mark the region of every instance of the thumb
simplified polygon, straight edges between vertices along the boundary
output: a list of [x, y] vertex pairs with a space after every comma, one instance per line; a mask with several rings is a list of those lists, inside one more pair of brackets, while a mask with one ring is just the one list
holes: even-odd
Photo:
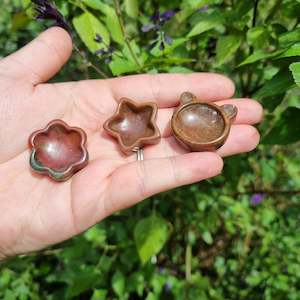
[[45, 82], [54, 76], [62, 67], [66, 63], [70, 56], [72, 51], [72, 41], [70, 35], [64, 30], [58, 27], [53, 27], [40, 34], [37, 38], [21, 49], [13, 54], [7, 57], [0, 62], [0, 67], [2, 66], [8, 76], [18, 79], [22, 78], [28, 81], [34, 85]]

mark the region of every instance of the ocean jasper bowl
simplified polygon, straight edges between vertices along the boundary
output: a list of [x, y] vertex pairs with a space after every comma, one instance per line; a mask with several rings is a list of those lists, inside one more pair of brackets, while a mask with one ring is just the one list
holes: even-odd
[[65, 181], [72, 177], [77, 172], [86, 166], [88, 162], [88, 152], [86, 148], [86, 142], [87, 138], [85, 133], [82, 129], [75, 127], [71, 127], [61, 120], [53, 120], [44, 129], [33, 132], [29, 139], [29, 143], [32, 150], [31, 152], [30, 161], [31, 168], [37, 173], [44, 174], [56, 181]]

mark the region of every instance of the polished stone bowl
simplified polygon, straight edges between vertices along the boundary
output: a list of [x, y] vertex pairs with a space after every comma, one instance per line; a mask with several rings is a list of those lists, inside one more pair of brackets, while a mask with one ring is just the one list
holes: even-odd
[[115, 114], [104, 123], [104, 128], [108, 134], [117, 139], [121, 150], [125, 153], [128, 154], [143, 148], [144, 146], [158, 143], [160, 141], [161, 137], [159, 130], [156, 124], [156, 118], [158, 109], [156, 104], [151, 102], [145, 103], [138, 103], [126, 98], [121, 99]]
[[47, 175], [55, 181], [65, 181], [67, 180], [80, 170], [85, 167], [88, 162], [88, 153], [86, 147], [86, 134], [82, 129], [75, 127], [71, 127], [61, 120], [52, 120], [44, 129], [33, 132], [28, 140], [31, 148], [30, 165], [33, 170], [38, 173]]
[[184, 93], [181, 97], [181, 104], [178, 109], [174, 112], [171, 123], [173, 132], [177, 140], [188, 149], [192, 151], [214, 151], [223, 145], [227, 139], [229, 134], [231, 125], [235, 118], [237, 113], [237, 108], [232, 105], [226, 105], [220, 106], [210, 103], [202, 103], [198, 101], [195, 96], [190, 93]]

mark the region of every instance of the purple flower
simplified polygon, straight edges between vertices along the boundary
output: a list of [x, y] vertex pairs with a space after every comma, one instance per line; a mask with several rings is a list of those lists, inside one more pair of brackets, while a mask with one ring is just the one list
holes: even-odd
[[112, 60], [112, 56], [109, 56], [104, 59], [105, 64], [109, 64]]
[[207, 5], [205, 5], [202, 7], [198, 9], [199, 14], [200, 13], [203, 13], [207, 11], [209, 9], [209, 5], [205, 4]]
[[95, 50], [95, 55], [97, 55], [101, 56], [107, 54], [107, 51], [103, 48], [100, 49], [96, 51]]
[[160, 21], [161, 21], [165, 22], [169, 20], [176, 14], [181, 10], [179, 8], [175, 8], [175, 9], [168, 10], [161, 14], [160, 15]]
[[180, 10], [179, 8], [174, 8], [161, 13], [159, 11], [155, 12], [155, 14], [150, 17], [151, 23], [143, 25], [141, 29], [143, 33], [144, 32], [148, 32], [152, 31], [156, 32], [157, 37], [155, 41], [152, 44], [151, 48], [156, 45], [159, 45], [159, 48], [162, 52], [165, 48], [165, 44], [171, 45], [173, 41], [173, 39], [165, 34], [165, 33], [162, 29], [165, 23], [174, 17]]
[[100, 35], [100, 34], [97, 33], [95, 39], [94, 37], [95, 42], [100, 43], [104, 42], [103, 41], [103, 39]]
[[170, 36], [166, 35], [163, 32], [164, 37], [161, 40], [159, 45], [159, 49], [162, 51], [166, 49], [165, 48], [166, 44], [171, 45], [172, 45], [173, 41], [173, 40]]
[[170, 292], [172, 290], [173, 284], [171, 282], [167, 282], [164, 287], [164, 288], [166, 292]]
[[163, 41], [162, 40], [159, 46], [159, 48], [162, 52], [165, 48], [165, 45]]
[[158, 22], [160, 19], [160, 15], [159, 11], [156, 11], [150, 18], [150, 20], [154, 22]]
[[179, 12], [181, 10], [178, 8], [173, 8], [175, 9], [168, 10], [162, 13], [161, 13], [158, 11], [153, 15], [150, 17], [150, 19], [154, 24], [150, 24], [148, 25], [153, 25], [155, 24], [160, 26], [162, 26]]
[[264, 200], [265, 196], [266, 195], [258, 193], [253, 195], [252, 194], [251, 201], [250, 199], [251, 204], [255, 206], [258, 205]]
[[48, 0], [31, 0], [35, 7], [35, 11], [37, 12], [36, 20], [50, 20], [54, 21], [54, 26], [58, 26], [63, 28], [69, 32], [71, 31], [70, 28], [62, 14], [60, 13], [54, 4], [53, 4]]
[[103, 43], [105, 47], [103, 47], [95, 51], [95, 55], [99, 56], [102, 60], [103, 59], [105, 64], [109, 64], [112, 60], [115, 50], [112, 46], [105, 44], [102, 38], [98, 33], [94, 39], [97, 43]]
[[145, 25], [141, 28], [142, 32], [148, 32], [154, 29], [157, 29], [157, 25], [153, 24], [147, 24]]
[[170, 37], [171, 36], [165, 35], [164, 40], [166, 44], [171, 45], [172, 45], [173, 41], [174, 40]]

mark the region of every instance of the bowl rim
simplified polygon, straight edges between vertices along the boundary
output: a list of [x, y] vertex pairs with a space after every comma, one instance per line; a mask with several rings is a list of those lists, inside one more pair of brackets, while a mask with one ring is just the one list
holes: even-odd
[[[177, 138], [178, 138], [183, 142], [195, 145], [204, 146], [213, 146], [218, 143], [220, 143], [228, 136], [230, 129], [230, 121], [227, 116], [225, 112], [223, 111], [222, 107], [212, 103], [207, 103], [195, 101], [193, 101], [188, 103], [180, 105], [174, 113], [171, 120], [171, 125], [173, 132]], [[222, 134], [217, 138], [211, 141], [205, 142], [201, 142], [187, 138], [178, 128], [178, 127], [176, 123], [178, 118], [179, 113], [180, 113], [188, 107], [190, 106], [194, 106], [195, 105], [203, 105], [208, 106], [218, 112], [222, 117], [224, 121], [224, 129]]]

